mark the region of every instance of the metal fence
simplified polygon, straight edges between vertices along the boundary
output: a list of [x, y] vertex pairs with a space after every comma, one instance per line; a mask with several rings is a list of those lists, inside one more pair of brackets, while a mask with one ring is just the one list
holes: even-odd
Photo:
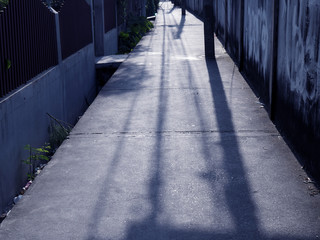
[[91, 6], [83, 0], [67, 0], [64, 4], [59, 14], [60, 26], [61, 42], [62, 58], [64, 59], [76, 52], [87, 45], [93, 41], [92, 36]]
[[[55, 15], [39, 0], [31, 0], [25, 1], [11, 0], [8, 6], [0, 16], [0, 98], [21, 86], [34, 77], [49, 68], [58, 64], [58, 56]], [[62, 56], [63, 60], [92, 42], [92, 31], [91, 6], [84, 0], [67, 0], [63, 6], [59, 14], [60, 30], [60, 39]]]
[[39, 0], [31, 0], [25, 1], [11, 0], [7, 8], [0, 16], [0, 92], [0, 97], [4, 96], [13, 90], [25, 83], [30, 79], [52, 66], [56, 65], [58, 61], [56, 40], [55, 17]]
[[[146, 8], [147, 2], [146, 4], [145, 0], [132, 0], [128, 1], [124, 0], [118, 0], [117, 3], [117, 25], [119, 26], [123, 25], [127, 21], [130, 16], [144, 16], [146, 13]], [[155, 4], [156, 4], [157, 0], [150, 0], [151, 3], [151, 1]], [[154, 15], [154, 11], [153, 13], [150, 15]]]

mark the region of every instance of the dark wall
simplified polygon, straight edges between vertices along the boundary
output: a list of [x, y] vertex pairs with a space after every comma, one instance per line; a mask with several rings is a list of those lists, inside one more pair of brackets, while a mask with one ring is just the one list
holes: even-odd
[[272, 40], [271, 42], [272, 34], [272, 1], [268, 0], [244, 0], [244, 28], [243, 37], [244, 69], [245, 73], [259, 93], [260, 96], [265, 103], [269, 103], [269, 82], [271, 66]]
[[201, 16], [203, 12], [203, 0], [186, 0], [186, 7], [190, 10]]
[[227, 1], [223, 0], [221, 1], [216, 1], [215, 7], [216, 7], [215, 15], [216, 23], [216, 33], [221, 39], [225, 40], [225, 25], [226, 7]]
[[235, 59], [239, 59], [240, 55], [239, 49], [240, 41], [240, 30], [239, 32], [240, 26], [240, 1], [238, 0], [229, 0], [227, 3], [227, 13], [226, 25], [228, 36], [226, 40], [226, 46], [229, 51], [231, 54]]
[[[260, 94], [261, 98], [267, 103], [269, 102], [269, 83], [272, 46], [272, 5], [272, 1], [268, 0], [244, 0], [243, 15], [243, 23], [241, 19], [241, 0], [219, 0], [213, 1], [215, 18], [216, 34], [223, 43], [226, 49], [236, 62], [240, 63], [241, 54], [240, 49], [243, 49], [244, 72], [247, 77], [253, 81], [251, 82]], [[240, 30], [242, 26], [243, 31]], [[242, 41], [242, 46], [240, 46]]]
[[[306, 168], [316, 176], [320, 176], [320, 113], [319, 109], [320, 93], [320, 78], [318, 73], [320, 69], [319, 53], [320, 41], [320, 5], [319, 0], [212, 0], [214, 8], [215, 32], [231, 56], [238, 64], [246, 78], [264, 103], [267, 109], [278, 127], [287, 138], [297, 152], [301, 156]], [[187, 4], [194, 4], [190, 8], [197, 9], [196, 1], [188, 0]], [[240, 7], [243, 2], [243, 8]]]
[[277, 85], [276, 120], [286, 132], [293, 141], [298, 151], [307, 157], [306, 166], [310, 171], [317, 172], [320, 176], [320, 152], [319, 148], [320, 140], [320, 131], [319, 100], [320, 96], [319, 59], [319, 43], [320, 31], [319, 27], [320, 21], [320, 6], [319, 1], [313, 0], [306, 1], [292, 0], [281, 0], [279, 6], [279, 27], [278, 31], [279, 37], [278, 46]]

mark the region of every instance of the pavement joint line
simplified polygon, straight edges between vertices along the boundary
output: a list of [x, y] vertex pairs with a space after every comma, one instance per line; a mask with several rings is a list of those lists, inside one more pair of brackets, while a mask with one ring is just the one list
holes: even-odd
[[[108, 132], [102, 133], [104, 132], [92, 132], [94, 133], [86, 132], [71, 133], [69, 136], [70, 137], [93, 136], [95, 135], [112, 136], [117, 136], [132, 135], [136, 136], [157, 135], [174, 134], [181, 135], [194, 135], [211, 134], [209, 133], [216, 134], [228, 135], [247, 134], [252, 134], [250, 135], [244, 135], [247, 137], [268, 136], [275, 137], [279, 137], [280, 135], [279, 133], [274, 131], [256, 130], [246, 130], [230, 131], [226, 130], [222, 131], [216, 130], [193, 130], [195, 131], [189, 130], [169, 130], [165, 131], [130, 131]], [[253, 133], [257, 133], [253, 135], [252, 136]], [[241, 137], [243, 136], [238, 136]]]
[[[168, 90], [207, 90], [212, 88], [153, 88], [149, 87], [133, 88], [111, 88], [113, 87], [106, 89], [101, 89], [102, 92], [113, 91], [120, 91], [137, 90], [161, 90], [159, 89]], [[232, 87], [232, 89], [251, 89], [248, 87]], [[223, 89], [231, 89], [230, 87], [226, 87]]]

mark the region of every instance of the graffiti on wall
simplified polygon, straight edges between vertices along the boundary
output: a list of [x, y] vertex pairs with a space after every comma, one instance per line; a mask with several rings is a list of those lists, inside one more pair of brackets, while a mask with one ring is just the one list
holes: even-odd
[[[280, 10], [279, 17], [285, 21], [280, 21], [279, 26], [279, 39], [282, 39], [286, 41], [279, 41], [279, 46], [278, 77], [280, 81], [286, 81], [287, 91], [293, 92], [300, 96], [303, 102], [309, 101], [314, 101], [317, 96], [319, 85], [319, 43], [320, 31], [319, 27], [320, 19], [320, 3], [317, 1], [280, 1]], [[298, 104], [302, 101], [295, 101]]]
[[260, 1], [252, 0], [248, 0], [245, 8], [244, 29], [244, 48], [246, 59], [258, 67], [258, 74], [261, 76], [267, 81], [270, 67], [270, 61], [271, 43], [270, 38], [272, 35], [272, 30], [271, 25], [272, 21], [272, 5], [271, 1], [265, 0]]

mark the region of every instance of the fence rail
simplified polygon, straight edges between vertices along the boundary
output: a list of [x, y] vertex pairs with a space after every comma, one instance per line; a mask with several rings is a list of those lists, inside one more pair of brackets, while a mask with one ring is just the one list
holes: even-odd
[[25, 83], [30, 79], [52, 66], [56, 65], [58, 60], [57, 55], [57, 51], [55, 25], [55, 16], [38, 0], [31, 0], [25, 1], [11, 0], [7, 8], [0, 16], [0, 82], [1, 86], [0, 93], [1, 98], [13, 90]]

